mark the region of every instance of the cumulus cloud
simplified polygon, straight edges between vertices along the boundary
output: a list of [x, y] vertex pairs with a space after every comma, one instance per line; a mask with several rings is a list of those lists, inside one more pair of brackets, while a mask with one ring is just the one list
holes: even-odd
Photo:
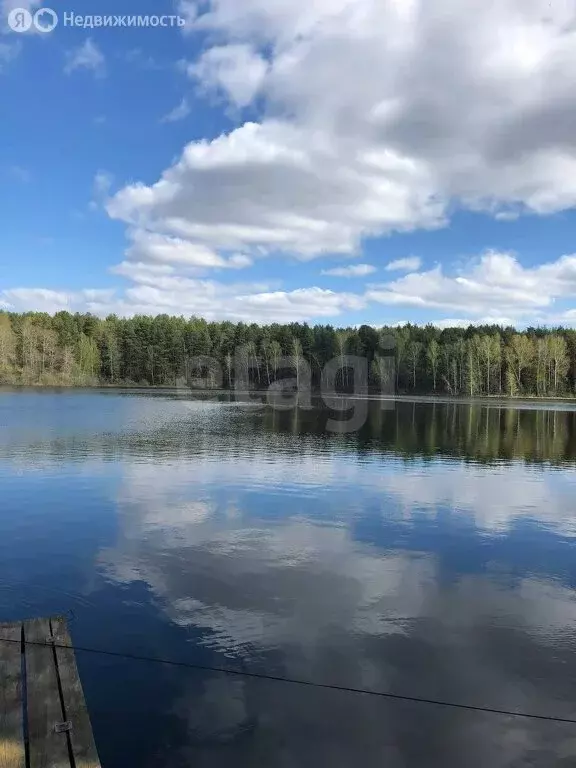
[[260, 0], [211, 0], [188, 8], [191, 28], [202, 31], [217, 44], [204, 51], [188, 69], [205, 89], [226, 97], [232, 106], [263, 105], [261, 121], [242, 125], [210, 141], [193, 141], [154, 185], [133, 184], [120, 191], [109, 208], [112, 217], [132, 224], [135, 220], [165, 234], [199, 240], [211, 247], [291, 252], [301, 258], [358, 251], [363, 238], [385, 233], [445, 225], [454, 204], [498, 216], [527, 213], [545, 214], [573, 207], [576, 202], [576, 142], [572, 126], [576, 89], [572, 75], [576, 61], [576, 9], [566, 2], [548, 4], [535, 0], [505, 0], [487, 7], [479, 0], [466, 3], [383, 0], [299, 0], [271, 3]]
[[[410, 177], [425, 179], [427, 170], [420, 164], [407, 162], [393, 153], [356, 155], [347, 159], [335, 142], [321, 135], [310, 137], [303, 128], [280, 121], [270, 121], [264, 124], [246, 123], [228, 135], [189, 144], [177, 163], [165, 172], [160, 180], [150, 187], [140, 184], [124, 187], [109, 203], [108, 210], [112, 218], [131, 223], [138, 222], [158, 231], [209, 243], [215, 248], [256, 249], [265, 253], [285, 251], [306, 259], [325, 253], [348, 253], [356, 250], [361, 230], [378, 229], [383, 218], [395, 222], [398, 228], [412, 229], [414, 210], [418, 208], [429, 226], [437, 222], [438, 204], [419, 188], [413, 190], [402, 181]], [[385, 184], [379, 176], [379, 169], [391, 173]]]
[[188, 33], [193, 27], [197, 17], [197, 5], [195, 0], [178, 0], [176, 7], [180, 17], [184, 19], [184, 25], [183, 29], [184, 33]]
[[16, 288], [0, 291], [0, 304], [6, 304], [15, 311], [36, 311], [54, 313], [63, 310], [73, 311], [90, 308], [94, 303], [103, 304], [110, 302], [114, 295], [114, 290], [86, 289], [74, 292], [58, 291], [42, 288]]
[[565, 255], [553, 262], [548, 262], [535, 267], [524, 267], [514, 254], [489, 251], [450, 276], [440, 264], [430, 271], [414, 272], [389, 283], [371, 286], [365, 295], [367, 300], [384, 304], [438, 310], [457, 311], [476, 319], [514, 324], [528, 320], [532, 321], [553, 322], [570, 321], [570, 312], [563, 313], [555, 307], [556, 300], [576, 298], [576, 255]]
[[[252, 266], [252, 257], [245, 253], [212, 249], [203, 243], [135, 228], [129, 231], [130, 243], [123, 262], [111, 268], [111, 272], [129, 280], [131, 285], [122, 292], [105, 292], [103, 300], [88, 300], [85, 292], [62, 292], [22, 289], [0, 291], [0, 298], [13, 304], [15, 297], [26, 297], [21, 308], [47, 311], [46, 306], [65, 305], [104, 316], [112, 312], [122, 315], [172, 313], [204, 316], [208, 318], [253, 321], [308, 321], [329, 319], [376, 304], [420, 310], [439, 327], [495, 323], [507, 326], [576, 324], [576, 310], [568, 308], [576, 298], [576, 255], [565, 255], [556, 260], [530, 267], [524, 266], [514, 254], [488, 251], [456, 269], [439, 265], [429, 270], [411, 272], [394, 280], [370, 284], [360, 293], [325, 290], [315, 286], [286, 291], [280, 285], [230, 282], [204, 278], [214, 270], [231, 273]], [[326, 270], [322, 274], [341, 277], [362, 277], [375, 271], [371, 265], [357, 264]], [[392, 317], [389, 323], [399, 325]]]
[[[0, 303], [6, 303], [17, 311], [37, 310], [53, 313], [61, 310], [90, 312], [103, 317], [113, 313], [123, 316], [167, 314], [204, 317], [209, 320], [227, 320], [251, 322], [291, 322], [333, 318], [344, 312], [362, 309], [365, 305], [364, 299], [356, 294], [330, 291], [315, 287], [303, 288], [290, 291], [275, 290], [268, 286], [256, 283], [225, 283], [213, 280], [187, 277], [168, 263], [149, 261], [126, 261], [113, 268], [114, 273], [130, 280], [132, 285], [122, 292], [111, 290], [56, 291], [39, 288], [19, 288], [0, 291]], [[184, 249], [183, 258], [190, 256]], [[194, 259], [199, 254], [191, 254]]]
[[174, 237], [170, 237], [141, 230], [136, 230], [130, 233], [132, 243], [126, 253], [130, 261], [143, 262], [149, 261], [196, 268], [217, 268], [232, 267], [236, 268], [249, 265], [249, 259], [245, 263], [241, 260], [227, 260], [205, 245]]
[[356, 265], [351, 265], [343, 267], [338, 267], [322, 271], [323, 275], [342, 277], [360, 277], [370, 275], [377, 271], [374, 266], [366, 264], [360, 264]]
[[75, 49], [68, 51], [66, 55], [66, 62], [64, 70], [67, 74], [83, 69], [93, 72], [95, 76], [100, 77], [104, 76], [105, 72], [105, 57], [97, 45], [89, 37], [82, 45]]
[[244, 107], [252, 102], [264, 81], [268, 68], [267, 61], [250, 46], [245, 44], [238, 44], [225, 46], [214, 47], [204, 52], [197, 62], [188, 66], [187, 71], [189, 77], [197, 79], [203, 88], [223, 93], [236, 107]]
[[395, 271], [414, 272], [420, 269], [422, 262], [419, 257], [408, 257], [392, 261], [385, 266], [386, 271]]
[[[184, 269], [223, 269], [247, 265], [252, 259], [288, 254], [304, 261], [327, 254], [360, 254], [365, 238], [446, 225], [453, 209], [470, 208], [504, 220], [527, 214], [547, 215], [576, 205], [576, 139], [573, 131], [576, 84], [572, 75], [576, 61], [576, 8], [571, 3], [536, 0], [503, 0], [488, 7], [481, 1], [380, 0], [279, 0], [207, 0], [201, 4], [182, 0], [178, 9], [187, 18], [186, 32], [199, 31], [207, 48], [183, 67], [205, 93], [214, 94], [236, 110], [249, 105], [253, 118], [214, 138], [191, 141], [153, 184], [132, 183], [119, 190], [106, 204], [110, 217], [126, 224], [131, 240], [125, 260], [132, 265], [162, 263]], [[329, 306], [336, 314], [367, 302], [425, 309], [459, 319], [505, 318], [514, 322], [576, 321], [560, 304], [573, 297], [573, 256], [535, 268], [522, 266], [515, 255], [492, 253], [456, 272], [445, 265], [429, 271], [406, 259], [388, 266], [410, 274], [370, 289], [363, 297], [304, 289], [315, 302], [306, 318], [325, 317]], [[244, 316], [249, 304], [276, 306], [282, 317], [288, 305], [294, 316], [301, 314], [300, 293], [270, 290], [259, 301], [239, 288], [232, 303], [226, 290], [215, 287], [211, 315]], [[136, 306], [152, 311], [172, 305], [173, 295], [147, 295], [151, 303], [141, 302], [141, 284], [133, 285], [135, 295], [123, 294], [119, 308], [129, 313]], [[67, 67], [100, 67], [99, 52], [88, 39], [79, 60], [71, 56]], [[205, 303], [186, 296], [183, 306], [193, 312]]]

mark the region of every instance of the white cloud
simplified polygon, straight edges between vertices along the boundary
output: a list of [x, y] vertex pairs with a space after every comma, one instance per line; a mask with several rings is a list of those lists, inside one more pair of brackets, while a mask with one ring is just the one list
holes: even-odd
[[176, 122], [185, 119], [191, 112], [191, 108], [187, 99], [183, 98], [179, 104], [167, 114], [162, 117], [160, 122], [167, 123]]
[[421, 268], [422, 262], [419, 257], [408, 257], [392, 261], [385, 267], [386, 271], [398, 271], [413, 272]]
[[[377, 158], [367, 154], [359, 158], [351, 147], [348, 156], [339, 145], [323, 135], [311, 136], [299, 126], [272, 120], [264, 124], [250, 123], [212, 141], [193, 142], [187, 146], [178, 162], [164, 173], [161, 179], [151, 187], [136, 184], [123, 188], [109, 203], [108, 210], [112, 218], [143, 225], [156, 231], [205, 242], [216, 248], [260, 250], [265, 253], [281, 251], [291, 252], [304, 259], [335, 252], [349, 253], [357, 249], [360, 232], [379, 228], [385, 218], [400, 228], [409, 229], [413, 226], [413, 214], [417, 208], [430, 226], [437, 221], [439, 208], [416, 184], [412, 186], [405, 181], [419, 178], [426, 187], [427, 170], [418, 163], [408, 163], [391, 152]], [[389, 172], [389, 179], [379, 177], [384, 168]]]
[[105, 73], [105, 59], [103, 54], [97, 45], [89, 37], [82, 45], [75, 49], [68, 51], [66, 55], [66, 62], [64, 70], [68, 75], [76, 70], [85, 69], [93, 72], [95, 76], [103, 76]]
[[[513, 254], [489, 251], [454, 271], [438, 266], [431, 270], [411, 273], [389, 282], [369, 284], [363, 294], [327, 290], [312, 286], [285, 291], [280, 284], [242, 283], [206, 279], [206, 275], [215, 270], [230, 272], [250, 267], [253, 259], [245, 253], [216, 251], [201, 243], [134, 228], [129, 232], [130, 240], [125, 261], [109, 270], [132, 283], [122, 292], [106, 291], [92, 296], [90, 291], [71, 292], [40, 289], [19, 289], [0, 291], [0, 299], [20, 308], [53, 311], [67, 307], [104, 316], [112, 312], [122, 315], [170, 313], [203, 316], [209, 319], [227, 319], [259, 322], [306, 321], [334, 319], [347, 312], [363, 310], [371, 304], [383, 304], [396, 311], [399, 307], [419, 309], [419, 318], [441, 327], [493, 324], [521, 327], [528, 325], [576, 325], [576, 310], [568, 308], [576, 299], [576, 255], [568, 255], [538, 266], [525, 268]], [[350, 265], [327, 272], [348, 277], [361, 275], [351, 271], [368, 265]], [[387, 324], [395, 324], [396, 317], [391, 316]]]
[[[0, 302], [6, 302], [19, 311], [43, 311], [52, 313], [62, 310], [88, 312], [104, 317], [112, 312], [121, 316], [170, 314], [174, 315], [201, 316], [209, 320], [227, 320], [251, 322], [291, 322], [334, 318], [346, 311], [361, 309], [366, 305], [361, 296], [348, 293], [340, 293], [315, 287], [303, 288], [290, 291], [274, 290], [272, 286], [251, 283], [229, 283], [184, 276], [181, 271], [160, 259], [156, 261], [126, 261], [111, 270], [115, 274], [127, 278], [132, 284], [121, 293], [113, 290], [56, 291], [39, 288], [19, 288], [0, 291]], [[184, 249], [184, 259], [189, 253]]]
[[338, 267], [326, 270], [323, 270], [321, 274], [329, 276], [344, 277], [363, 277], [372, 274], [377, 271], [374, 266], [366, 264], [360, 264], [356, 265], [351, 265], [343, 267]]
[[198, 80], [205, 88], [223, 92], [237, 107], [245, 107], [254, 99], [265, 79], [268, 69], [268, 64], [264, 58], [248, 45], [244, 44], [214, 47], [205, 52], [196, 63], [188, 66], [187, 71], [189, 76]]
[[361, 298], [353, 294], [338, 293], [316, 287], [302, 288], [289, 292], [278, 292], [260, 293], [238, 298], [240, 305], [246, 309], [245, 317], [269, 317], [282, 318], [282, 321], [289, 322], [291, 317], [303, 319], [308, 317], [321, 318], [338, 316], [342, 310], [357, 310], [364, 307], [364, 303]]
[[519, 219], [520, 215], [518, 212], [512, 211], [502, 211], [495, 214], [495, 219], [501, 221], [515, 221]]
[[111, 273], [126, 277], [138, 283], [145, 283], [150, 280], [153, 284], [157, 277], [163, 275], [175, 275], [175, 268], [167, 264], [131, 261], [125, 261], [110, 268]]
[[205, 13], [196, 15], [195, 24], [196, 29], [219, 31], [235, 39], [250, 38], [260, 43], [277, 42], [285, 48], [295, 41], [310, 39], [321, 31], [321, 25], [329, 26], [346, 14], [349, 9], [358, 4], [351, 0], [316, 0], [312, 3], [301, 0], [279, 0], [271, 10], [268, 0], [246, 0], [241, 6], [234, 0], [213, 0], [203, 4]]
[[192, 28], [197, 17], [197, 6], [195, 0], [178, 0], [176, 7], [180, 17], [184, 19], [185, 23], [182, 29], [185, 34], [191, 31]]
[[228, 264], [233, 267], [238, 269], [243, 268], [249, 267], [253, 264], [253, 260], [248, 256], [244, 254], [238, 253], [240, 254], [234, 254], [228, 258]]
[[236, 254], [229, 258], [225, 258], [203, 244], [193, 242], [179, 238], [166, 236], [141, 230], [135, 230], [130, 233], [132, 243], [126, 252], [129, 261], [140, 262], [154, 262], [199, 269], [228, 268], [238, 269], [250, 266], [252, 262], [250, 258], [241, 254]]
[[[249, 105], [262, 116], [221, 135], [189, 143], [154, 184], [130, 183], [106, 203], [109, 216], [126, 224], [132, 239], [125, 262], [135, 268], [152, 263], [178, 267], [171, 278], [187, 280], [194, 271], [246, 266], [253, 259], [287, 253], [304, 260], [335, 253], [359, 255], [364, 239], [392, 232], [444, 226], [452, 209], [482, 210], [500, 219], [528, 213], [544, 215], [576, 205], [576, 135], [572, 129], [576, 99], [576, 7], [564, 1], [505, 0], [487, 5], [479, 0], [458, 3], [454, 0], [312, 0], [207, 0], [200, 4], [186, 0], [178, 8], [188, 19], [186, 30], [200, 29], [211, 46], [185, 67], [205, 91], [214, 92], [236, 109]], [[258, 318], [266, 318], [265, 304], [280, 316], [324, 317], [370, 301], [445, 313], [462, 321], [498, 317], [522, 323], [576, 319], [561, 303], [574, 299], [573, 255], [538, 267], [525, 267], [511, 254], [491, 253], [455, 272], [446, 267], [421, 272], [421, 265], [404, 266], [411, 274], [369, 289], [364, 297], [307, 288], [310, 307], [302, 307], [299, 292], [275, 289], [251, 291], [214, 282], [195, 297], [173, 289], [143, 294], [139, 283], [115, 303], [122, 312], [175, 306], [196, 313], [205, 308], [210, 316], [245, 317], [250, 307]], [[100, 66], [92, 52], [78, 66]]]
[[52, 314], [62, 310], [75, 311], [79, 308], [89, 308], [95, 301], [99, 304], [111, 301], [115, 291], [109, 290], [86, 289], [76, 292], [57, 291], [41, 288], [16, 288], [0, 291], [0, 303], [7, 302], [14, 311], [34, 311], [47, 312]]
[[558, 299], [576, 299], [576, 255], [566, 255], [553, 262], [548, 262], [535, 267], [523, 267], [514, 254], [488, 251], [478, 259], [468, 264], [453, 275], [447, 275], [441, 265], [429, 271], [411, 273], [393, 282], [371, 286], [365, 295], [367, 300], [390, 305], [405, 306], [427, 309], [457, 311], [477, 320], [515, 324], [528, 320], [534, 322], [540, 321], [548, 323], [570, 321], [570, 312], [563, 313], [554, 306]]
[[52, 303], [56, 305], [64, 305], [68, 303], [68, 295], [64, 292], [38, 288], [34, 289], [21, 288], [3, 291], [3, 296], [16, 302], [20, 302], [23, 304], [36, 300], [40, 302]]
[[289, 0], [271, 3], [266, 0], [208, 0], [200, 6], [187, 4], [191, 26], [208, 34], [217, 44], [203, 53], [190, 69], [204, 88], [226, 96], [234, 107], [257, 102], [263, 106], [261, 122], [247, 123], [211, 141], [192, 141], [179, 159], [153, 186], [131, 185], [120, 192], [110, 210], [112, 217], [132, 223], [136, 220], [157, 231], [200, 241], [213, 248], [262, 249], [271, 253], [287, 251], [306, 259], [327, 252], [354, 253], [365, 237], [445, 224], [449, 211], [458, 206], [502, 216], [511, 211], [545, 214], [573, 207], [576, 202], [576, 139], [572, 128], [576, 98], [576, 9], [565, 1], [548, 4], [539, 0], [503, 0], [499, 3], [411, 0]]
[[[568, 308], [576, 299], [576, 255], [568, 255], [535, 267], [524, 267], [513, 254], [489, 251], [454, 271], [438, 266], [431, 270], [411, 273], [389, 282], [369, 284], [363, 294], [325, 290], [315, 286], [286, 291], [280, 285], [228, 282], [204, 278], [212, 270], [231, 271], [250, 267], [253, 259], [245, 253], [217, 252], [200, 243], [137, 229], [129, 231], [130, 239], [125, 261], [110, 270], [132, 282], [123, 293], [106, 292], [93, 298], [90, 293], [24, 289], [0, 291], [0, 298], [23, 309], [39, 309], [45, 311], [66, 306], [104, 316], [112, 312], [122, 315], [167, 313], [204, 316], [208, 319], [227, 319], [259, 322], [334, 319], [347, 312], [363, 310], [371, 304], [383, 304], [391, 308], [416, 308], [438, 327], [465, 326], [472, 324], [497, 324], [520, 327], [528, 325], [576, 325], [576, 310]], [[350, 277], [349, 269], [370, 265], [349, 265], [335, 270]], [[390, 317], [387, 323], [394, 325], [397, 318]], [[435, 317], [440, 311], [448, 316]]]

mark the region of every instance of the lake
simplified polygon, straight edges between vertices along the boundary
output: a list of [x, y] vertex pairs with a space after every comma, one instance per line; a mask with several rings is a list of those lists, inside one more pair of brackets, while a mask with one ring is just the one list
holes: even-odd
[[[489, 708], [576, 719], [576, 412], [571, 405], [370, 402], [360, 430], [340, 434], [326, 428], [330, 412], [319, 404], [310, 409], [280, 410], [174, 393], [5, 391], [0, 397], [0, 622], [68, 612], [74, 644], [119, 655], [78, 651], [77, 658], [103, 768], [266, 766], [500, 767], [575, 765], [576, 725], [397, 700], [192, 668], [197, 665]], [[158, 663], [128, 657], [150, 657], [183, 664]]]

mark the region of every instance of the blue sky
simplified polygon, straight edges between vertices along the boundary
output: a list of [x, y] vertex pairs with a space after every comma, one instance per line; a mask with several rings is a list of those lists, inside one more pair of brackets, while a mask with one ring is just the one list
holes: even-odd
[[137, 14], [177, 14], [187, 21], [183, 27], [81, 28], [63, 25], [64, 13], [131, 14], [135, 8], [102, 1], [92, 7], [52, 1], [61, 23], [50, 33], [10, 31], [6, 21], [12, 8], [39, 9], [36, 0], [3, 0], [0, 39], [1, 140], [0, 145], [0, 306], [13, 310], [90, 311], [100, 314], [169, 313], [261, 322], [299, 320], [345, 324], [508, 322], [517, 325], [576, 323], [576, 213], [576, 135], [574, 131], [576, 8], [567, 0], [506, 0], [487, 10], [480, 1], [366, 0], [221, 0], [139, 3]]

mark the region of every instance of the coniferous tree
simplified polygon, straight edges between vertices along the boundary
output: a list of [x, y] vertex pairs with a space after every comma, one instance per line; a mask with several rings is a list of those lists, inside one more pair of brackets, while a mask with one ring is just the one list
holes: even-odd
[[[357, 329], [298, 323], [262, 325], [239, 323], [209, 323], [202, 319], [166, 316], [122, 318], [111, 315], [105, 319], [78, 313], [59, 312], [52, 317], [44, 313], [15, 314], [0, 311], [0, 384], [127, 385], [139, 384], [171, 386], [195, 377], [198, 385], [234, 387], [240, 379], [246, 387], [268, 387], [280, 377], [293, 376], [299, 385], [306, 371], [306, 385], [321, 386], [324, 366], [333, 359], [340, 366], [335, 385], [348, 391], [367, 382], [355, 382], [347, 358], [354, 355], [365, 357], [370, 384], [378, 391], [405, 393], [443, 393], [452, 395], [571, 396], [576, 395], [576, 332], [568, 329], [531, 328], [523, 332], [495, 326], [438, 329], [430, 325], [375, 329], [365, 324]], [[200, 372], [191, 372], [194, 359], [210, 361]]]

